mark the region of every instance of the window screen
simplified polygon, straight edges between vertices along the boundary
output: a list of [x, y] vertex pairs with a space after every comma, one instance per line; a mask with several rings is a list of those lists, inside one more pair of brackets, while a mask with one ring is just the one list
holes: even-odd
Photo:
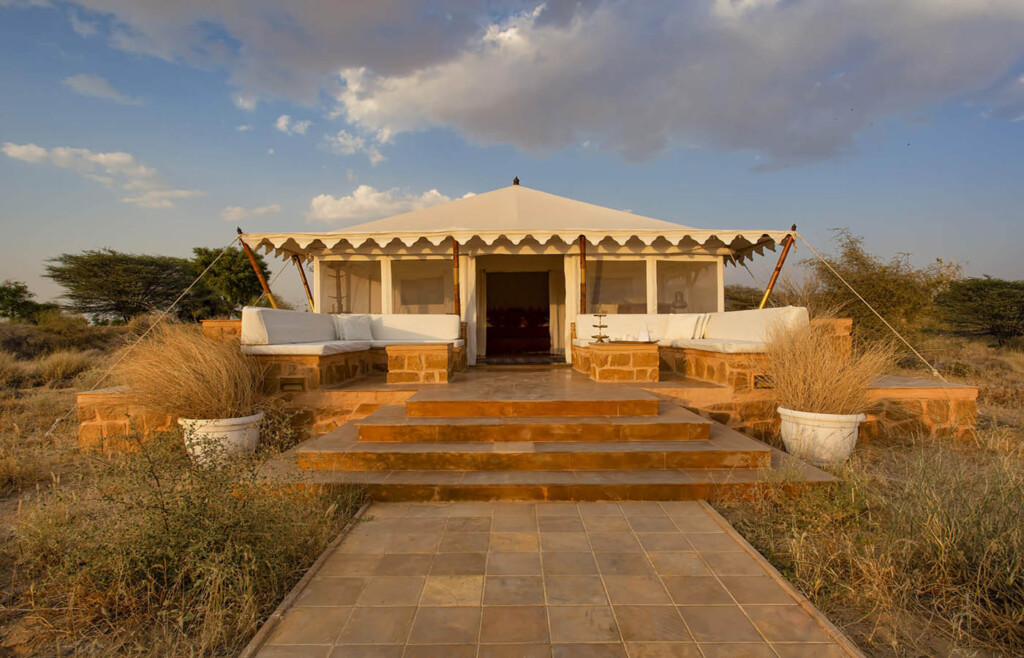
[[697, 313], [716, 312], [718, 303], [717, 284], [717, 262], [671, 261], [657, 261], [658, 313]]
[[374, 261], [348, 261], [346, 262], [324, 262], [321, 269], [324, 274], [321, 295], [322, 302], [327, 313], [381, 313], [381, 263]]
[[595, 260], [586, 262], [587, 274], [587, 293], [588, 311], [594, 313], [606, 313], [619, 314], [647, 312], [646, 294], [646, 263], [642, 261]]
[[441, 314], [454, 312], [453, 272], [451, 260], [394, 260], [392, 264], [393, 302], [394, 313], [428, 313]]

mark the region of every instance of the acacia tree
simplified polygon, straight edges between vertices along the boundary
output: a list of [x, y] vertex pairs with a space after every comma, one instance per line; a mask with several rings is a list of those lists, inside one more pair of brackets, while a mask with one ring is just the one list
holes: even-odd
[[992, 336], [1001, 346], [1014, 337], [1024, 336], [1024, 281], [1010, 281], [987, 277], [969, 278], [953, 281], [945, 291], [938, 296], [936, 302], [944, 319], [957, 330], [970, 334]]
[[[236, 313], [244, 306], [251, 303], [261, 295], [262, 291], [260, 284], [244, 251], [235, 247], [230, 247], [220, 258], [205, 276], [203, 280], [213, 293], [220, 297], [229, 313]], [[198, 247], [193, 249], [195, 267], [197, 276], [215, 260], [220, 251], [212, 248]], [[262, 256], [254, 253], [258, 265], [265, 279], [270, 279], [269, 270]]]

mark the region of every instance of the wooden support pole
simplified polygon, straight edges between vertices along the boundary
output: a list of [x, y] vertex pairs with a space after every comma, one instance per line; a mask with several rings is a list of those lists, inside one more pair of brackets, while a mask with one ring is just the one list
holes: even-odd
[[585, 236], [581, 234], [579, 238], [580, 262], [580, 284], [579, 313], [586, 314], [586, 241]]
[[[277, 309], [276, 301], [274, 300], [269, 287], [258, 265], [255, 257], [250, 247], [239, 237], [239, 240], [249, 260], [264, 293], [267, 297], [272, 308]], [[240, 227], [235, 227], [239, 236], [243, 233]]]
[[[777, 264], [773, 272], [767, 287], [758, 308], [763, 309], [766, 305], [770, 295], [774, 288], [782, 268], [789, 252], [794, 242], [794, 236], [791, 234], [785, 238], [784, 246]], [[796, 232], [796, 225], [792, 224], [791, 231]]]
[[456, 238], [453, 235], [452, 240], [453, 276], [454, 310], [454, 314], [461, 317], [460, 273], [459, 252], [459, 246]]
[[314, 304], [307, 278], [300, 258], [297, 254], [293, 254], [291, 258], [298, 270], [306, 295], [308, 304], [311, 312], [315, 312]]

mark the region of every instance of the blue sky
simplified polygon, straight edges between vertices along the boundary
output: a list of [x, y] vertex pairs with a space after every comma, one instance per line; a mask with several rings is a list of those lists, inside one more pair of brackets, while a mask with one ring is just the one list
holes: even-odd
[[[185, 255], [194, 247], [226, 244], [239, 224], [246, 230], [324, 230], [507, 185], [516, 174], [531, 188], [706, 228], [785, 228], [794, 222], [811, 242], [827, 249], [830, 227], [848, 227], [878, 253], [910, 252], [919, 264], [938, 257], [964, 262], [968, 273], [1024, 279], [1015, 238], [1020, 234], [1024, 157], [1024, 4], [1016, 0], [906, 0], [723, 0], [635, 3], [606, 0], [546, 3], [448, 1], [310, 5], [266, 0], [168, 3], [155, 0], [85, 0], [80, 3], [0, 1], [0, 279], [23, 279], [44, 300], [60, 290], [41, 275], [46, 257], [93, 248]], [[293, 273], [284, 274], [286, 294], [299, 302]], [[774, 263], [768, 257], [757, 264], [759, 276]]]

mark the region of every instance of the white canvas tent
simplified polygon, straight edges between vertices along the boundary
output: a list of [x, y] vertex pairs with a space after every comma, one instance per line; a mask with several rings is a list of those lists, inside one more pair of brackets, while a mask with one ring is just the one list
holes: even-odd
[[[662, 313], [724, 310], [723, 268], [727, 264], [738, 263], [782, 242], [789, 231], [700, 229], [573, 200], [517, 185], [330, 232], [242, 234], [246, 244], [280, 256], [295, 255], [313, 264], [313, 304], [318, 312], [417, 313], [458, 313], [466, 323], [469, 363], [490, 349], [515, 349], [516, 344], [539, 346], [547, 333], [547, 350], [568, 355], [569, 326], [583, 305], [590, 312], [629, 313]], [[497, 337], [499, 332], [531, 334], [530, 343]]]

